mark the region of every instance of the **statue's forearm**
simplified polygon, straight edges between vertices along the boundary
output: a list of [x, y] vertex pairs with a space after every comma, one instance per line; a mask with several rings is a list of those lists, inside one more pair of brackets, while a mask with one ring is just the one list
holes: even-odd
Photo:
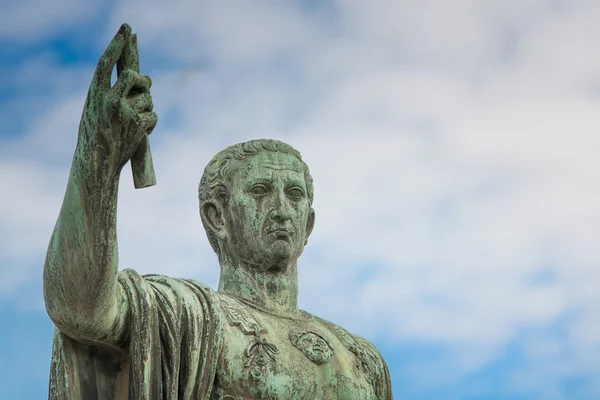
[[117, 283], [118, 263], [116, 228], [116, 216], [118, 181], [118, 173], [113, 173], [106, 168], [107, 163], [101, 162], [102, 157], [95, 155], [96, 159], [90, 159], [78, 148], [74, 158], [66, 191], [61, 210], [48, 248], [44, 271], [44, 296], [48, 313], [55, 324], [67, 334], [90, 339], [103, 337], [113, 325], [118, 311]]

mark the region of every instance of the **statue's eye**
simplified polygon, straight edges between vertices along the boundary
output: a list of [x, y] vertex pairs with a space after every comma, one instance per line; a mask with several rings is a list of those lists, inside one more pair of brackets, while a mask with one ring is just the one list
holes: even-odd
[[263, 195], [267, 193], [267, 189], [264, 185], [260, 184], [256, 184], [258, 185], [254, 185], [250, 190], [250, 193], [257, 196]]
[[292, 188], [288, 190], [288, 192], [289, 195], [294, 198], [301, 198], [304, 196], [304, 192], [301, 188], [295, 187]]

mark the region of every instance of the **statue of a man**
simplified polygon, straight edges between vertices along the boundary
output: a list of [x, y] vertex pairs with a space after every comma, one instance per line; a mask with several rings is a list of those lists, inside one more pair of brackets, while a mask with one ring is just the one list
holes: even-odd
[[[298, 280], [296, 265], [314, 225], [312, 178], [299, 153], [287, 144], [272, 140], [256, 140], [231, 146], [217, 154], [205, 169], [199, 187], [200, 216], [210, 242], [218, 256], [221, 272], [218, 292], [196, 281], [154, 275], [142, 276], [131, 270], [118, 271], [116, 224], [117, 192], [121, 168], [131, 159], [157, 123], [149, 90], [152, 81], [138, 73], [135, 38], [126, 24], [118, 32], [99, 61], [84, 107], [76, 150], [62, 208], [50, 242], [44, 272], [44, 293], [48, 315], [56, 325], [50, 378], [49, 399], [135, 399], [154, 400], [197, 399], [242, 400], [255, 399], [392, 399], [389, 371], [374, 345], [334, 324], [297, 309]], [[114, 65], [119, 63], [119, 76], [114, 86], [109, 83]]]

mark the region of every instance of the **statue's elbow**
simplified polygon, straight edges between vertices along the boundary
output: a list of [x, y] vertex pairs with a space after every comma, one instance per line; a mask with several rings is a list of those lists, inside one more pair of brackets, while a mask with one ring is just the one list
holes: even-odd
[[57, 290], [54, 286], [49, 276], [47, 264], [46, 264], [44, 269], [43, 280], [43, 296], [46, 312], [48, 316], [56, 326], [56, 321], [60, 321], [60, 308], [57, 304]]
[[67, 306], [58, 300], [54, 288], [49, 288], [45, 281], [44, 283], [44, 299], [46, 312], [49, 318], [58, 329], [69, 336], [79, 336], [74, 334], [79, 329], [80, 325], [74, 317], [73, 313], [70, 313]]
[[97, 303], [93, 304], [88, 301], [70, 302], [62, 301], [60, 296], [50, 292], [45, 286], [44, 291], [44, 296], [46, 311], [48, 316], [57, 329], [74, 340], [83, 341], [95, 341], [107, 335], [113, 325], [115, 311], [106, 305]]
[[96, 322], [102, 319], [95, 316], [86, 316], [79, 312], [66, 308], [62, 309], [55, 307], [50, 307], [46, 304], [46, 310], [49, 317], [57, 329], [74, 340], [83, 341], [92, 341], [104, 335], [105, 328], [106, 324]]

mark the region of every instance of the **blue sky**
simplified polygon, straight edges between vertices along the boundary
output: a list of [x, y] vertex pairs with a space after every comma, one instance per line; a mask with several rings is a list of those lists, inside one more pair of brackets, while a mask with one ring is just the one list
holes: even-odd
[[315, 181], [316, 227], [299, 265], [301, 308], [331, 320], [375, 342], [389, 365], [396, 399], [504, 399], [600, 399], [600, 166], [598, 160], [600, 121], [600, 2], [589, 0], [326, 1], [190, 1], [129, 0], [114, 2], [63, 0], [0, 1], [0, 320], [0, 399], [37, 399], [46, 397], [52, 326], [45, 314], [41, 290], [41, 275], [46, 247], [61, 203], [86, 91], [98, 57], [122, 22], [128, 22], [139, 37], [141, 71], [153, 78], [152, 94], [160, 122], [151, 137], [158, 186], [134, 191], [128, 167], [124, 169], [119, 202], [120, 263], [122, 268], [194, 278], [217, 287], [218, 263], [207, 242], [197, 212], [196, 187], [204, 166], [217, 151], [232, 143], [265, 136], [289, 142], [304, 155]]

